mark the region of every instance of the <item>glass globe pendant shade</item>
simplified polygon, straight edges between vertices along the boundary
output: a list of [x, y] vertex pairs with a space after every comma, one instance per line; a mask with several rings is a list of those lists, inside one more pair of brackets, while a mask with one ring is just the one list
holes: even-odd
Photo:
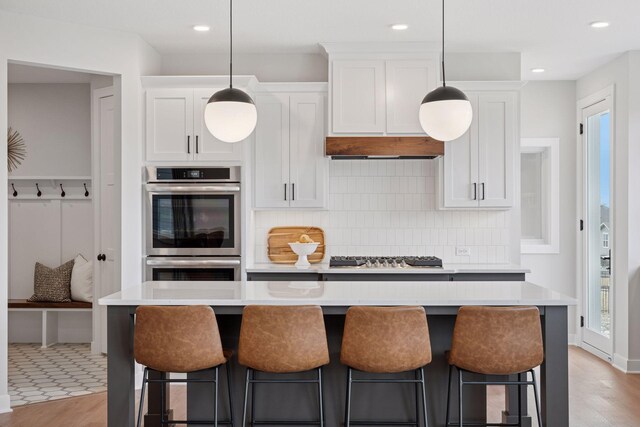
[[254, 103], [251, 97], [242, 90], [230, 87], [219, 91], [211, 96], [205, 109], [204, 117], [206, 126], [209, 131], [213, 136], [222, 141], [228, 143], [233, 143], [241, 141], [245, 139], [252, 133], [256, 126], [257, 122], [257, 111]]
[[460, 137], [466, 133], [470, 126], [472, 121], [473, 115], [471, 104], [466, 96], [463, 92], [456, 88], [448, 86], [442, 86], [428, 93], [423, 100], [419, 112], [419, 121], [424, 131], [431, 137], [440, 141], [451, 141]]

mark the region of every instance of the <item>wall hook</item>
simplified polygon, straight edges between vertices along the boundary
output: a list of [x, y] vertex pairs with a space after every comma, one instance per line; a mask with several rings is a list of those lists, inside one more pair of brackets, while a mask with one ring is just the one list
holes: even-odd
[[13, 197], [17, 197], [18, 195], [18, 193], [14, 186], [13, 182], [11, 185], [13, 190]]
[[88, 191], [86, 183], [82, 184], [84, 185], [85, 192], [84, 195], [85, 197], [89, 197], [89, 191]]
[[37, 182], [35, 185], [36, 185], [37, 191], [37, 197], [41, 197], [42, 195], [42, 193], [40, 189], [39, 190], [39, 186]]
[[63, 197], [63, 199], [66, 195], [66, 194], [61, 183], [58, 185], [60, 185], [61, 191], [61, 197]]

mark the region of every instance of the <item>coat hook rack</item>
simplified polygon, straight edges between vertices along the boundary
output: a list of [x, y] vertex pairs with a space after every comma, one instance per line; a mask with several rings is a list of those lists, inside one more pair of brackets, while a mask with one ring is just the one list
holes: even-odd
[[61, 197], [63, 197], [63, 199], [66, 195], [66, 194], [61, 183], [58, 185], [60, 185], [61, 193]]
[[17, 197], [18, 195], [18, 193], [14, 186], [13, 182], [11, 185], [13, 190], [13, 197]]
[[82, 184], [84, 185], [85, 192], [84, 195], [85, 197], [89, 197], [89, 191], [88, 191], [86, 183]]
[[40, 189], [39, 190], [39, 186], [37, 182], [35, 185], [36, 185], [37, 191], [37, 197], [41, 197], [42, 195], [42, 193]]

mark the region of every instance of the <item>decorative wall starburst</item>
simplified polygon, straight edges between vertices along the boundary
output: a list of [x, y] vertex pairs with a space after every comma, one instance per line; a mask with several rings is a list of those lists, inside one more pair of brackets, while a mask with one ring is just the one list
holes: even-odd
[[8, 171], [13, 172], [22, 162], [25, 158], [27, 153], [26, 149], [26, 145], [21, 135], [10, 127], [8, 129], [8, 140], [7, 144], [8, 164]]

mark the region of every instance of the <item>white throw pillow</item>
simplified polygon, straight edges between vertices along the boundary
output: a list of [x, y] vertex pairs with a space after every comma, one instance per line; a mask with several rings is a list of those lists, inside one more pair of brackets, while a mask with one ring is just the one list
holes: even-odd
[[82, 255], [78, 255], [75, 259], [74, 268], [73, 266], [71, 281], [71, 299], [77, 301], [92, 302], [93, 298], [93, 263], [86, 260]]

